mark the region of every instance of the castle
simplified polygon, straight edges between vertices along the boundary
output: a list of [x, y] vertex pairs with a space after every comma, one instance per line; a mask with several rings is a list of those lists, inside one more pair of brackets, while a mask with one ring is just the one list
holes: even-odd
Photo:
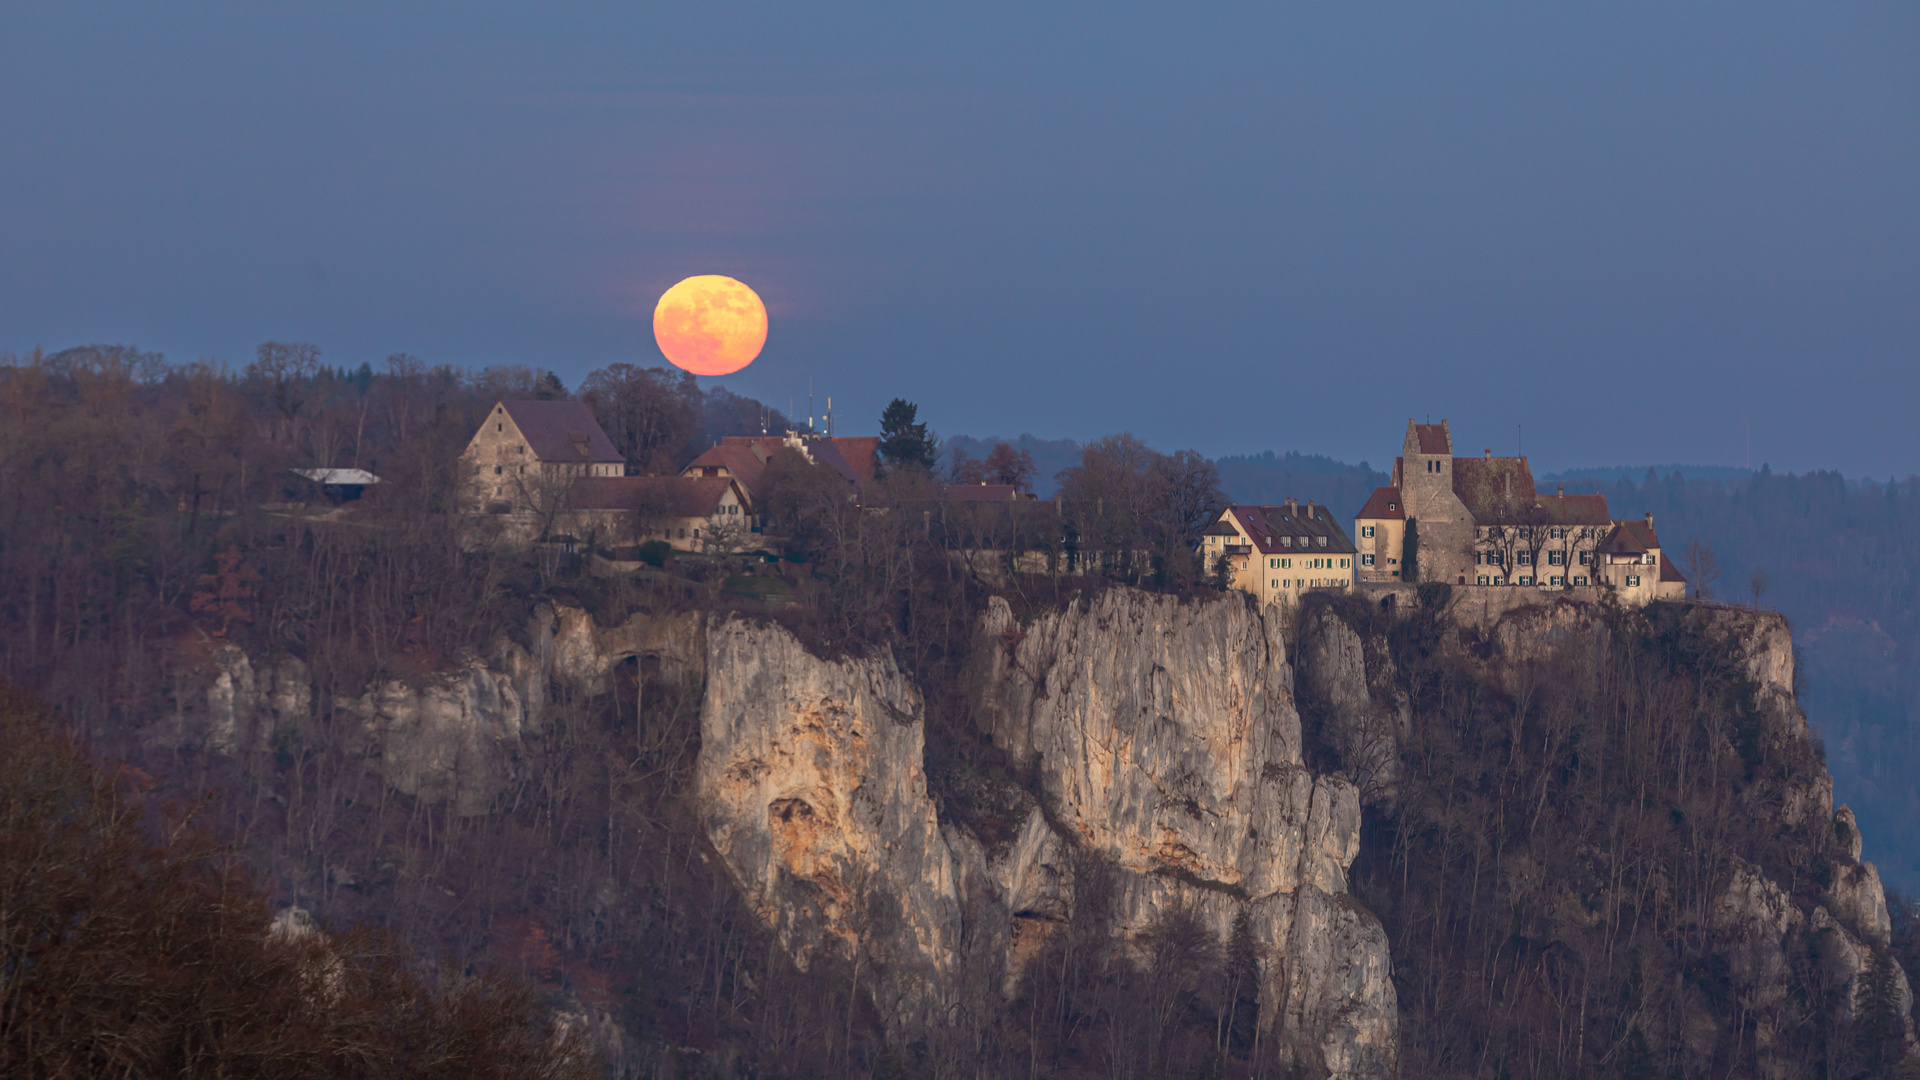
[[[1211, 568], [1224, 559], [1229, 583], [1268, 602], [1293, 602], [1303, 589], [1385, 589], [1397, 585], [1436, 582], [1475, 588], [1570, 592], [1595, 598], [1607, 593], [1626, 606], [1684, 597], [1687, 583], [1661, 545], [1650, 514], [1643, 520], [1612, 520], [1603, 494], [1538, 493], [1527, 457], [1456, 457], [1449, 423], [1423, 424], [1410, 419], [1388, 486], [1378, 488], [1355, 515], [1351, 540], [1325, 512], [1296, 507], [1230, 506], [1203, 536], [1201, 550]], [[1502, 603], [1523, 599], [1508, 593]]]

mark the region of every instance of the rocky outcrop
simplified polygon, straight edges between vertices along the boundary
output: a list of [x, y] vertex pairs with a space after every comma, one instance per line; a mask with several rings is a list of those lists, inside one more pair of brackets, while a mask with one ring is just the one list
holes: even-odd
[[1301, 706], [1314, 714], [1314, 733], [1337, 758], [1341, 769], [1354, 780], [1364, 805], [1390, 805], [1398, 772], [1401, 743], [1411, 726], [1411, 705], [1406, 693], [1393, 682], [1391, 664], [1384, 655], [1384, 641], [1364, 642], [1358, 632], [1330, 608], [1322, 606], [1305, 611], [1300, 619], [1298, 644]]
[[[989, 646], [978, 671], [979, 715], [1014, 759], [1036, 761], [1047, 815], [1072, 846], [1103, 858], [1121, 871], [1120, 931], [1137, 935], [1157, 912], [1179, 903], [1205, 916], [1223, 941], [1237, 912], [1249, 914], [1268, 952], [1262, 1022], [1300, 1054], [1341, 1075], [1385, 1075], [1396, 1056], [1396, 1007], [1385, 938], [1375, 918], [1346, 893], [1347, 871], [1359, 850], [1361, 792], [1345, 774], [1314, 775], [1302, 760], [1301, 725], [1280, 618], [1234, 599], [1193, 603], [1126, 590], [1108, 590], [1093, 600], [1019, 625], [1005, 601], [992, 602], [982, 624]], [[1365, 680], [1338, 693], [1366, 697]]]
[[708, 835], [755, 911], [803, 969], [828, 947], [859, 965], [871, 963], [879, 976], [876, 996], [899, 1026], [920, 1030], [935, 1021], [952, 994], [949, 979], [960, 937], [960, 905], [953, 854], [941, 832], [922, 769], [924, 732], [919, 695], [888, 657], [834, 662], [814, 658], [784, 629], [734, 620], [714, 629], [709, 638], [707, 690], [701, 713], [702, 749], [696, 769], [696, 800]]
[[1192, 912], [1224, 942], [1242, 914], [1266, 955], [1262, 1024], [1303, 1058], [1340, 1076], [1388, 1075], [1396, 1054], [1396, 1006], [1386, 942], [1377, 920], [1346, 893], [1346, 873], [1359, 848], [1360, 792], [1345, 775], [1315, 775], [1302, 763], [1292, 677], [1278, 624], [1234, 598], [1197, 605], [1116, 588], [1090, 603], [1019, 624], [1003, 601], [986, 612], [973, 679], [979, 716], [1014, 760], [1036, 762], [1041, 798], [1004, 851], [993, 852], [939, 819], [922, 777], [921, 701], [887, 656], [829, 662], [812, 656], [781, 629], [730, 622], [710, 632], [697, 793], [709, 838], [744, 891], [796, 961], [809, 962], [823, 947], [875, 965], [888, 1006], [912, 1023], [932, 1022], [954, 999], [952, 980], [963, 939], [997, 943], [1003, 991], [1017, 991], [1021, 964], [1074, 911], [1078, 859], [1103, 865], [1112, 925], [1122, 949], [1170, 909]]
[[525, 711], [509, 680], [500, 677], [476, 659], [460, 671], [417, 680], [390, 680], [341, 706], [361, 719], [370, 754], [388, 785], [405, 794], [437, 804], [446, 802], [459, 815], [483, 814], [518, 767]]
[[[544, 731], [551, 709], [562, 700], [587, 700], [607, 692], [614, 667], [632, 657], [647, 657], [671, 682], [697, 682], [705, 668], [704, 625], [699, 612], [660, 617], [637, 615], [605, 628], [579, 607], [541, 604], [535, 608], [520, 639], [501, 637], [484, 657], [466, 657], [453, 669], [385, 679], [356, 696], [334, 699], [334, 708], [360, 725], [353, 742], [392, 788], [465, 815], [484, 813], [525, 759], [524, 737]], [[197, 746], [222, 756], [274, 751], [315, 720], [313, 683], [305, 663], [288, 654], [257, 661], [236, 645], [224, 642], [176, 673], [174, 716], [154, 737], [179, 746]]]

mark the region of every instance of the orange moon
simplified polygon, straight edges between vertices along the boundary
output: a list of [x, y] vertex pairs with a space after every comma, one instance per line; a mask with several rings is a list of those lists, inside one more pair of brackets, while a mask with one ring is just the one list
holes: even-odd
[[699, 275], [682, 280], [664, 293], [658, 302], [653, 317], [654, 336], [664, 356], [677, 367], [699, 376], [721, 376], [741, 370], [756, 358], [764, 346], [769, 328], [765, 305], [751, 288], [733, 278], [719, 275]]

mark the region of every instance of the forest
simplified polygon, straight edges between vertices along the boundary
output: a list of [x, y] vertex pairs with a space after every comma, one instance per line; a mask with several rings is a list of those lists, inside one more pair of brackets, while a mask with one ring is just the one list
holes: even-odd
[[[524, 633], [536, 604], [570, 603], [609, 625], [631, 614], [730, 613], [782, 623], [822, 656], [888, 649], [926, 697], [926, 782], [942, 816], [990, 845], [1003, 844], [1035, 791], [1030, 763], [1010, 760], [975, 724], [965, 679], [980, 612], [993, 594], [1036, 612], [1119, 587], [1219, 602], [1220, 585], [1190, 553], [1224, 502], [1226, 464], [1117, 435], [1087, 443], [1052, 479], [1055, 498], [1006, 506], [943, 504], [933, 484], [991, 467], [1028, 484], [1037, 470], [1013, 443], [945, 460], [910, 405], [883, 423], [885, 474], [853, 500], [790, 453], [769, 463], [766, 528], [782, 555], [671, 556], [643, 575], [591, 574], [591, 552], [475, 546], [462, 540], [457, 455], [497, 398], [579, 396], [637, 471], [672, 473], [717, 438], [787, 425], [766, 406], [661, 370], [612, 365], [570, 389], [540, 369], [455, 370], [396, 355], [381, 368], [329, 369], [310, 345], [269, 343], [239, 372], [109, 346], [14, 358], [0, 370], [0, 679], [8, 688], [9, 759], [0, 876], [15, 896], [45, 885], [33, 859], [55, 833], [140, 867], [88, 863], [92, 875], [158, 874], [187, 896], [226, 896], [235, 925], [257, 928], [297, 905], [323, 934], [261, 951], [207, 931], [200, 975], [245, 963], [264, 987], [294, 987], [336, 959], [358, 1002], [414, 1001], [416, 1026], [368, 1036], [360, 1055], [401, 1061], [392, 1075], [454, 1075], [403, 1062], [394, 1046], [459, 1044], [495, 1058], [497, 1074], [662, 1077], [1307, 1076], [1254, 1038], [1256, 949], [1242, 933], [1219, 941], [1173, 909], [1130, 949], [1114, 945], [1098, 860], [1075, 862], [1075, 907], [1004, 997], [980, 969], [970, 1007], [936, 1040], [894, 1045], [855, 965], [838, 958], [796, 969], [709, 853], [688, 798], [699, 733], [699, 690], [642, 661], [598, 695], [561, 695], [517, 775], [476, 815], [397, 792], [369, 768], [358, 702], [370, 687], [440, 672]], [[1920, 959], [1907, 905], [1866, 1010], [1843, 1011], [1811, 938], [1791, 973], [1789, 1023], [1760, 1035], [1695, 926], [1737, 857], [1813, 896], [1843, 841], [1818, 824], [1776, 835], [1745, 808], [1823, 768], [1818, 745], [1762, 738], [1738, 654], [1685, 613], [1614, 614], [1605, 654], [1548, 656], [1519, 685], [1488, 674], [1485, 645], [1444, 622], [1337, 605], [1405, 692], [1414, 716], [1396, 808], [1369, 812], [1353, 885], [1393, 941], [1404, 1076], [1746, 1076], [1762, 1055], [1803, 1076], [1894, 1076], [1903, 1048], [1890, 964]], [[1920, 491], [1761, 475], [1745, 487], [1652, 483], [1607, 489], [1617, 517], [1647, 504], [1667, 531], [1711, 540], [1732, 582], [1754, 564], [1775, 568], [1767, 601], [1789, 606], [1825, 572], [1897, 641], [1913, 629], [1892, 614], [1911, 589], [1908, 520]], [[300, 658], [312, 681], [311, 719], [226, 755], [178, 738], [176, 681], [227, 647]], [[257, 995], [289, 1035], [273, 1052], [216, 1041], [190, 1019], [206, 991], [183, 983], [177, 1009], [156, 1011], [142, 1068], [200, 1075], [346, 1074], [296, 992]], [[72, 1075], [102, 1052], [91, 1043], [40, 1057], [49, 1011], [21, 1008], [12, 975], [0, 997], [0, 1063], [16, 1075]], [[10, 905], [0, 916], [9, 972], [21, 971], [58, 919]], [[367, 468], [383, 481], [338, 507], [291, 469]], [[1555, 907], [1543, 880], [1622, 882], [1596, 916]], [[1030, 551], [1055, 573], [980, 573], [956, 555], [983, 549]], [[111, 924], [127, 893], [68, 885], [55, 907]], [[53, 784], [80, 817], [46, 820], [36, 784]], [[562, 1032], [557, 1016], [592, 1025], [593, 1045]]]

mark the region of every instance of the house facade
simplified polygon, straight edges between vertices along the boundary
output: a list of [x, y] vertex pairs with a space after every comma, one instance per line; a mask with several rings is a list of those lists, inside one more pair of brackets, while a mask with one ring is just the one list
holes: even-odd
[[569, 489], [567, 505], [557, 518], [554, 526], [590, 546], [620, 547], [661, 539], [680, 552], [729, 553], [755, 546], [749, 500], [738, 481], [728, 477], [597, 477], [580, 480]]
[[461, 462], [468, 481], [466, 500], [473, 509], [499, 513], [550, 512], [565, 497], [566, 489], [581, 478], [623, 477], [627, 464], [585, 404], [578, 401], [501, 401], [497, 402], [463, 452]]
[[1258, 596], [1262, 603], [1294, 604], [1304, 592], [1315, 589], [1351, 590], [1355, 581], [1356, 549], [1328, 508], [1291, 500], [1275, 506], [1233, 505], [1225, 509], [1218, 520], [1202, 534], [1201, 551], [1209, 572], [1225, 561], [1228, 586]]

